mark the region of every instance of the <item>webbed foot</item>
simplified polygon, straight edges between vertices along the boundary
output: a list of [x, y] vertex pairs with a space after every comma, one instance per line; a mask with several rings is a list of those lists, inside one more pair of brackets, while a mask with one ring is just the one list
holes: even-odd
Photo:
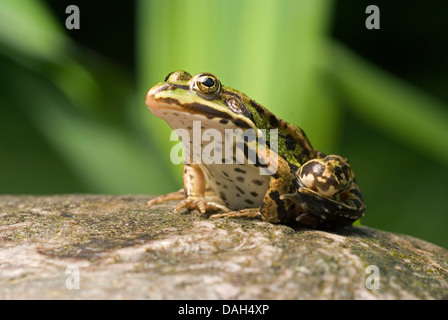
[[174, 213], [178, 213], [181, 209], [186, 208], [189, 210], [193, 210], [198, 209], [202, 213], [218, 211], [230, 211], [227, 207], [216, 202], [208, 201], [202, 196], [189, 196], [180, 202], [180, 204], [174, 209]]

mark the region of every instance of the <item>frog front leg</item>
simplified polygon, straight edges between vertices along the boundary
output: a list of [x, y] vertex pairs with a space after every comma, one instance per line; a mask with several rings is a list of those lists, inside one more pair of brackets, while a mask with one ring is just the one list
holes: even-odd
[[362, 217], [366, 208], [358, 185], [355, 180], [354, 174], [350, 167], [347, 160], [337, 155], [331, 155], [321, 159], [314, 159], [307, 162], [298, 170], [296, 182], [298, 186], [297, 192], [290, 194], [286, 194], [282, 195], [281, 199], [288, 199], [294, 202], [298, 208], [296, 220], [312, 226], [324, 226], [329, 227], [350, 225], [355, 221]]
[[198, 165], [189, 164], [185, 164], [183, 172], [184, 194], [184, 198], [175, 209], [173, 213], [178, 213], [181, 209], [186, 208], [190, 210], [198, 209], [202, 213], [214, 211], [229, 211], [225, 206], [218, 203], [207, 201], [205, 196], [206, 186], [205, 178], [203, 173], [201, 169]]
[[220, 204], [206, 200], [207, 192], [211, 192], [210, 188], [206, 188], [205, 183], [205, 179], [201, 169], [196, 165], [185, 164], [183, 171], [183, 180], [184, 188], [178, 191], [157, 197], [148, 201], [147, 205], [150, 206], [167, 201], [174, 200], [182, 200], [174, 210], [174, 214], [184, 208], [188, 208], [190, 210], [198, 209], [202, 213], [213, 211], [229, 211], [226, 207]]

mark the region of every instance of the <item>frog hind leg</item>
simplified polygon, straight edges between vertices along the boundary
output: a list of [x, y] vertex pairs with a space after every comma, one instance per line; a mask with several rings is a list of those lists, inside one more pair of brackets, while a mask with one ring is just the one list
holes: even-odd
[[299, 213], [296, 219], [299, 223], [303, 221], [314, 221], [311, 224], [312, 227], [341, 227], [348, 226], [363, 216], [366, 208], [358, 185], [353, 181], [351, 187], [339, 194], [340, 200], [326, 197], [308, 188], [299, 188], [297, 192], [290, 194], [282, 194], [281, 199], [288, 199], [296, 204], [299, 208]]
[[287, 161], [275, 153], [271, 151], [272, 153], [267, 154], [259, 151], [258, 156], [263, 159], [264, 163], [269, 163], [270, 165], [274, 163], [276, 164], [274, 172], [270, 176], [270, 180], [269, 187], [263, 200], [263, 202], [260, 208], [260, 212], [264, 221], [275, 223], [286, 223], [290, 209], [291, 209], [290, 201], [286, 201], [280, 197], [281, 195], [290, 193], [296, 187], [294, 186], [295, 174]]

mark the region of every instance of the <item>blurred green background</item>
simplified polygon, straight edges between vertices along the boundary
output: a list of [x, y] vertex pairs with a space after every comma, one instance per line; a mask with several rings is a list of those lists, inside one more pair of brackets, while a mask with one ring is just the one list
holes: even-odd
[[[267, 1], [254, 0], [126, 1], [0, 0], [0, 194], [51, 194], [74, 193], [129, 194], [161, 194], [181, 188], [181, 167], [170, 164], [169, 151], [174, 142], [169, 141], [170, 129], [163, 121], [151, 115], [144, 102], [145, 92], [172, 71], [183, 68], [193, 74], [205, 71], [217, 74], [223, 83], [244, 92], [283, 118], [302, 127], [316, 148], [325, 152], [340, 154], [348, 158], [356, 174], [368, 207], [362, 223], [369, 226], [415, 236], [448, 248], [448, 85], [448, 31], [445, 14], [448, 10], [448, 1], [427, 2], [324, 0]], [[365, 8], [374, 3], [380, 8], [381, 30], [367, 30]], [[80, 8], [80, 30], [67, 30], [65, 9], [72, 3]]]

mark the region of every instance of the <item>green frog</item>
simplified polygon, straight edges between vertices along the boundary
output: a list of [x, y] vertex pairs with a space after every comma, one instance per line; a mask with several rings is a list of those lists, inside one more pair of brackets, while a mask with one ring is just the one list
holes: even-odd
[[326, 155], [313, 148], [303, 129], [279, 118], [257, 102], [237, 90], [224, 86], [216, 76], [210, 73], [201, 73], [193, 76], [183, 70], [171, 73], [161, 82], [152, 87], [146, 95], [146, 104], [154, 115], [166, 121], [181, 139], [184, 155], [183, 190], [158, 197], [147, 202], [150, 206], [168, 200], [181, 200], [174, 210], [175, 214], [183, 209], [198, 210], [202, 213], [211, 213], [211, 218], [235, 218], [240, 217], [261, 219], [266, 222], [287, 224], [294, 223], [314, 228], [330, 228], [348, 226], [363, 216], [366, 208], [353, 172], [346, 158], [336, 155]]

